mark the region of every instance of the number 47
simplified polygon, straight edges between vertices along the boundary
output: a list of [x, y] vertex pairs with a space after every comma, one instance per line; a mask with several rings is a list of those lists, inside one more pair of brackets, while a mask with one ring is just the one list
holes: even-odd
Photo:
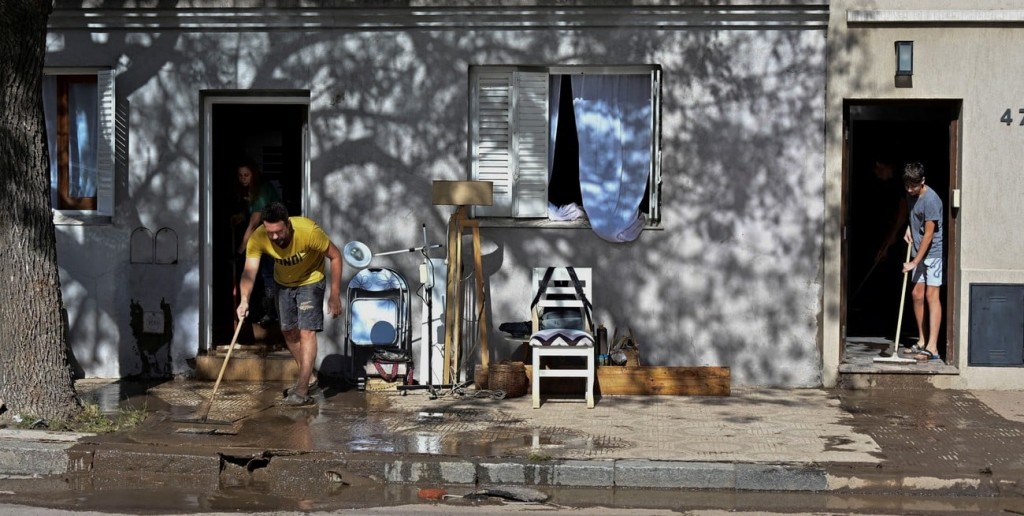
[[[1000, 119], [1000, 121], [1008, 126], [1012, 124], [1013, 120], [1011, 113], [1011, 109], [1007, 108], [1004, 112]], [[1017, 125], [1024, 126], [1024, 117], [1022, 117], [1021, 122]], [[1024, 114], [1024, 108], [1018, 109], [1018, 113]]]

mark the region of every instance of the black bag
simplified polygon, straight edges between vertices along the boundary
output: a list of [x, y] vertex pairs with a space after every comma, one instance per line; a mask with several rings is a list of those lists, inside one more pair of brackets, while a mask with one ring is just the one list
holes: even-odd
[[499, 330], [508, 334], [514, 337], [528, 337], [531, 333], [531, 321], [523, 321], [521, 322], [511, 322], [501, 323], [499, 326]]

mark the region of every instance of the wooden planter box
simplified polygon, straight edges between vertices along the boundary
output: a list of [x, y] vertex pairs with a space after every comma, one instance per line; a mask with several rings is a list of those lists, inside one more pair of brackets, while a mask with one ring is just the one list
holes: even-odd
[[[678, 367], [656, 366], [599, 366], [596, 370], [597, 374], [595, 390], [598, 394], [611, 395], [675, 395], [698, 396], [730, 396], [730, 369], [726, 367]], [[570, 378], [544, 378], [542, 391], [557, 394], [582, 393], [584, 388], [584, 379]], [[526, 365], [526, 373], [532, 384], [532, 365]]]

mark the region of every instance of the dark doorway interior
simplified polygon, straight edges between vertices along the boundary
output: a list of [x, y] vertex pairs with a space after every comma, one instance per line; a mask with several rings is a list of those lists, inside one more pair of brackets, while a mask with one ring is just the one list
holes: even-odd
[[571, 76], [562, 76], [562, 80], [555, 84], [560, 84], [560, 88], [557, 123], [552, 168], [553, 172], [550, 177], [548, 192], [550, 202], [557, 206], [562, 206], [571, 203], [575, 203], [582, 206], [582, 196], [579, 178], [579, 149], [571, 83]]
[[[239, 196], [237, 172], [242, 161], [250, 160], [261, 168], [263, 182], [271, 184], [293, 215], [301, 215], [303, 158], [302, 139], [303, 126], [307, 119], [307, 106], [300, 104], [237, 104], [219, 103], [212, 107], [211, 226], [212, 250], [211, 315], [213, 345], [230, 343], [234, 328], [237, 281], [241, 274], [242, 256], [237, 252], [245, 224], [232, 224], [232, 218], [243, 206]], [[276, 334], [247, 326], [242, 327], [239, 344], [255, 344]], [[258, 285], [250, 303], [256, 311], [262, 304], [254, 297], [263, 290]]]
[[[923, 105], [866, 106], [849, 111], [849, 167], [847, 171], [846, 224], [846, 337], [879, 337], [892, 340], [895, 336], [898, 319], [903, 276], [901, 266], [906, 257], [907, 246], [903, 239], [907, 219], [897, 220], [899, 206], [906, 198], [902, 180], [903, 165], [914, 160], [923, 163], [927, 172], [926, 184], [942, 198], [945, 212], [944, 229], [947, 239], [944, 245], [943, 262], [949, 265], [948, 254], [953, 244], [949, 241], [950, 127], [952, 108], [947, 105]], [[912, 285], [908, 283], [902, 317], [901, 344], [908, 345], [916, 342], [918, 333], [910, 291]], [[948, 267], [944, 272], [944, 284], [941, 290], [944, 316], [939, 338], [939, 351], [946, 358], [946, 328], [948, 309], [947, 287], [950, 273]], [[896, 239], [883, 258], [878, 253], [891, 233]]]

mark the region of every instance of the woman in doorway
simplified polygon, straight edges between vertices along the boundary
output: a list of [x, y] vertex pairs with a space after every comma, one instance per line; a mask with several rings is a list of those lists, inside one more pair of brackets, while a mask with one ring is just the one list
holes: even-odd
[[[246, 160], [239, 164], [237, 171], [237, 197], [239, 205], [238, 210], [232, 218], [232, 223], [238, 235], [237, 229], [244, 224], [241, 240], [236, 250], [237, 256], [244, 257], [249, 238], [262, 222], [261, 214], [264, 207], [271, 202], [281, 201], [277, 191], [271, 184], [263, 182], [261, 170], [253, 160]], [[262, 301], [263, 315], [259, 322], [263, 327], [277, 322], [276, 298], [276, 284], [273, 277], [273, 261], [265, 255], [261, 261], [259, 277], [262, 281], [263, 297]]]

